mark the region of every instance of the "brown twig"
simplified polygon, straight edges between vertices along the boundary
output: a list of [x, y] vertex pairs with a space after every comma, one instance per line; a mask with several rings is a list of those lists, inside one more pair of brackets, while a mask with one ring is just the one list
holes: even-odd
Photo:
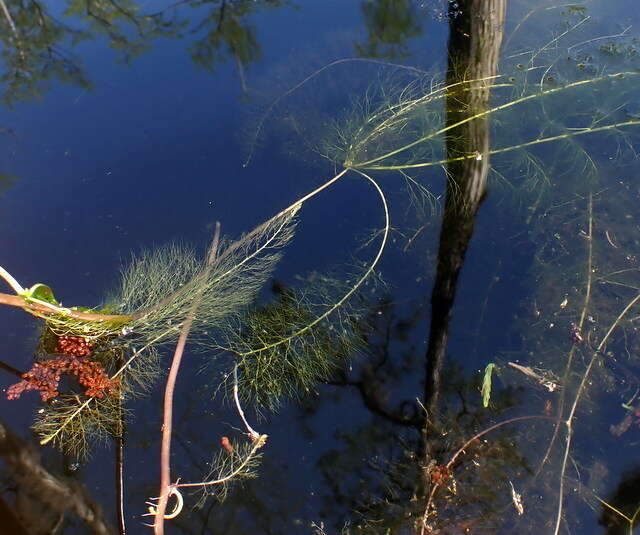
[[[165, 515], [168, 500], [171, 495], [176, 495], [171, 483], [170, 466], [170, 457], [172, 426], [173, 397], [175, 385], [186, 343], [196, 312], [201, 300], [201, 294], [197, 294], [194, 299], [191, 310], [186, 318], [179, 337], [173, 358], [165, 389], [162, 434], [160, 469], [161, 474], [160, 491], [157, 507], [153, 507], [154, 521], [154, 534], [163, 535]], [[210, 268], [216, 259], [220, 235], [220, 225], [217, 221], [212, 245], [207, 258], [207, 267]]]
[[[117, 434], [115, 437], [115, 482], [117, 506], [116, 508], [117, 524], [119, 535], [126, 535], [126, 527], [124, 511], [124, 433], [123, 410], [123, 399], [118, 391], [118, 413]], [[118, 360], [118, 365], [121, 366], [124, 364], [124, 358], [121, 354]]]

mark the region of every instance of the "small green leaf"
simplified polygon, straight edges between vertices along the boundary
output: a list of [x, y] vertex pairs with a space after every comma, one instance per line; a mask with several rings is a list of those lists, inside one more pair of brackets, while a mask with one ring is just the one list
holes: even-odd
[[35, 299], [49, 303], [53, 305], [60, 306], [54, 295], [50, 287], [44, 284], [38, 283], [27, 289], [20, 295], [27, 299]]
[[486, 366], [483, 381], [482, 387], [481, 391], [483, 400], [483, 407], [488, 407], [490, 401], [492, 385], [492, 373], [496, 365], [493, 363], [491, 363]]

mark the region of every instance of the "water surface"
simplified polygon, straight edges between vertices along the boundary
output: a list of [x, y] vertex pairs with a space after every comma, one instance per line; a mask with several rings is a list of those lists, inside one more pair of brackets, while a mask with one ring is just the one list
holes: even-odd
[[[319, 288], [309, 304], [310, 318], [326, 313], [366, 272], [381, 246], [386, 216], [378, 191], [360, 171], [379, 184], [389, 208], [388, 240], [373, 274], [311, 336], [337, 338], [336, 331], [360, 335], [362, 343], [328, 373], [271, 412], [248, 399], [245, 409], [253, 426], [269, 436], [256, 476], [233, 485], [225, 501], [185, 491], [185, 510], [164, 528], [170, 533], [459, 533], [464, 532], [631, 533], [640, 503], [637, 488], [639, 314], [638, 108], [639, 18], [631, 2], [608, 3], [597, 0], [562, 5], [532, 0], [506, 2], [506, 18], [490, 20], [479, 37], [463, 26], [471, 6], [435, 1], [386, 0], [356, 1], [53, 2], [4, 0], [10, 17], [0, 16], [2, 47], [0, 128], [1, 264], [25, 287], [40, 282], [50, 285], [64, 306], [99, 307], [117, 292], [122, 269], [134, 253], [173, 241], [192, 244], [203, 255], [218, 220], [228, 241], [238, 238], [346, 168], [354, 169], [301, 207], [295, 232], [278, 265], [247, 311]], [[172, 475], [184, 481], [202, 481], [224, 437], [248, 442], [229, 393], [219, 388], [235, 362], [219, 337], [204, 351], [188, 346], [175, 393]], [[148, 395], [130, 401], [125, 437], [125, 519], [128, 533], [142, 533], [146, 499], [157, 495], [164, 375]], [[114, 445], [108, 438], [85, 460], [42, 448], [51, 470], [82, 482], [115, 530]], [[2, 307], [2, 360], [22, 372], [31, 368], [40, 324], [17, 308]], [[3, 423], [25, 438], [40, 405], [37, 393], [27, 392], [18, 400], [3, 400]], [[89, 528], [68, 513], [57, 533], [86, 533]], [[495, 366], [485, 407], [481, 390], [487, 365]], [[162, 348], [162, 369], [169, 369], [173, 346]], [[474, 39], [482, 45], [475, 55], [464, 48]], [[6, 372], [3, 389], [20, 380]], [[229, 325], [246, 336], [241, 319]], [[458, 455], [463, 443], [487, 430]]]

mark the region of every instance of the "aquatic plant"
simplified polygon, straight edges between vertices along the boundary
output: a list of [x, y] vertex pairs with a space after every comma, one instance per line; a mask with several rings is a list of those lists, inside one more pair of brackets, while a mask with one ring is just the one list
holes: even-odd
[[[639, 196], [628, 178], [612, 179], [611, 161], [621, 164], [637, 161], [637, 115], [628, 111], [638, 96], [636, 54], [618, 53], [615, 70], [585, 68], [573, 53], [596, 45], [598, 38], [570, 43], [568, 61], [561, 63], [558, 42], [588, 21], [580, 9], [564, 6], [577, 19], [543, 46], [521, 54], [511, 73], [449, 85], [402, 71], [399, 76], [413, 80], [397, 89], [386, 85], [368, 90], [351, 116], [342, 122], [333, 138], [316, 150], [338, 166], [375, 172], [398, 171], [403, 175], [436, 166], [447, 166], [457, 161], [491, 159], [494, 184], [518, 193], [520, 206], [526, 207], [527, 245], [536, 248], [532, 285], [536, 286], [532, 298], [538, 319], [532, 327], [526, 319], [523, 365], [505, 359], [502, 373], [519, 379], [513, 381], [546, 391], [544, 425], [552, 430], [552, 440], [530, 487], [521, 472], [513, 471], [522, 481], [505, 479], [504, 508], [513, 507], [517, 515], [523, 514], [523, 498], [536, 492], [553, 503], [553, 533], [561, 531], [572, 496], [566, 491], [570, 482], [582, 498], [591, 491], [579, 481], [582, 459], [574, 457], [577, 414], [586, 437], [589, 427], [589, 412], [580, 410], [590, 394], [598, 395], [598, 386], [615, 389], [615, 374], [605, 373], [608, 363], [621, 361], [613, 347], [630, 358], [637, 353], [637, 307], [639, 302], [636, 261], [637, 237], [629, 228]], [[468, 500], [475, 488], [459, 497], [451, 464], [442, 461], [433, 467], [427, 507], [417, 528], [424, 533], [447, 529], [449, 518], [459, 519], [475, 507]], [[487, 151], [465, 151], [451, 158], [444, 147], [461, 125], [491, 118], [493, 146]], [[448, 125], [444, 123], [445, 97], [468, 91], [492, 91], [492, 104], [487, 109]], [[627, 429], [637, 421], [637, 393], [630, 390], [623, 401], [627, 413], [615, 432]], [[623, 510], [591, 492], [590, 505], [598, 502], [633, 528], [637, 509]], [[517, 524], [524, 529], [537, 530], [548, 512], [535, 511]], [[623, 44], [600, 47], [600, 54], [627, 49]], [[594, 152], [588, 134], [598, 136], [598, 153]], [[415, 182], [427, 188], [428, 177], [411, 176]], [[626, 31], [602, 39], [624, 39]], [[521, 435], [532, 438], [535, 425]], [[395, 474], [389, 474], [388, 485], [396, 484]], [[476, 511], [479, 523], [489, 514]], [[504, 424], [486, 427], [488, 433]], [[472, 465], [464, 472], [471, 475], [475, 469]], [[548, 492], [554, 486], [559, 495]], [[409, 504], [402, 511], [414, 511]]]
[[[628, 264], [633, 243], [621, 237], [630, 235], [624, 221], [627, 198], [635, 205], [637, 201], [623, 184], [621, 196], [611, 189], [605, 194], [593, 193], [566, 203], [562, 213], [553, 209], [541, 215], [537, 227], [538, 233], [553, 227], [553, 247], [548, 239], [542, 239], [532, 271], [537, 273], [537, 287], [532, 299], [537, 303], [536, 318], [527, 330], [523, 342], [529, 361], [535, 361], [539, 369], [535, 376], [515, 366], [510, 374], [510, 383], [528, 382], [530, 388], [537, 383], [547, 390], [546, 399], [557, 415], [558, 420], [535, 472], [536, 478], [529, 484], [535, 489], [539, 484], [556, 486], [559, 494], [549, 496], [548, 508], [554, 509], [554, 533], [559, 533], [567, 514], [566, 509], [572, 497], [566, 490], [571, 479], [570, 472], [584, 462], [576, 451], [576, 437], [580, 436], [581, 447], [598, 425], [609, 426], [608, 422], [589, 417], [594, 411], [594, 404], [609, 404], [618, 396], [624, 405], [626, 396], [634, 397], [624, 389], [616, 392], [624, 382], [619, 372], [632, 363], [640, 340], [634, 318], [640, 302], [637, 280], [638, 270]], [[592, 502], [598, 487], [581, 489], [580, 496]], [[550, 389], [538, 379], [543, 375], [558, 377]], [[605, 206], [615, 202], [615, 208]]]
[[[238, 370], [252, 400], [268, 399], [270, 408], [285, 395], [297, 395], [331, 373], [333, 359], [347, 359], [352, 346], [350, 328], [340, 324], [343, 306], [373, 273], [383, 251], [389, 229], [389, 218], [384, 195], [375, 181], [363, 174], [379, 193], [385, 212], [384, 234], [375, 259], [343, 293], [322, 307], [306, 305], [300, 299], [293, 305], [297, 314], [257, 312], [244, 311], [266, 281], [280, 256], [280, 251], [293, 236], [295, 217], [303, 202], [322, 191], [327, 185], [318, 188], [238, 240], [219, 246], [216, 238], [205, 263], [197, 263], [193, 251], [175, 244], [136, 257], [123, 272], [121, 287], [110, 299], [111, 304], [98, 310], [62, 307], [48, 287], [40, 284], [26, 290], [3, 268], [2, 276], [16, 292], [14, 296], [3, 294], [2, 303], [20, 307], [44, 320], [44, 338], [54, 337], [55, 350], [42, 343], [46, 357], [41, 359], [13, 390], [39, 388], [50, 402], [39, 414], [34, 426], [44, 444], [51, 442], [76, 455], [85, 455], [92, 440], [116, 434], [121, 426], [121, 399], [130, 394], [125, 388], [143, 384], [149, 373], [149, 357], [155, 359], [160, 348], [174, 342], [178, 343], [167, 383], [163, 451], [170, 445], [172, 393], [187, 338], [202, 347], [236, 353], [241, 360], [233, 366], [235, 403], [253, 444], [250, 448], [237, 444], [231, 457], [220, 457], [221, 466], [211, 469], [220, 476], [210, 481], [174, 484], [162, 481], [160, 503], [152, 505], [155, 530], [161, 534], [163, 520], [179, 514], [181, 504], [168, 514], [164, 512], [169, 497], [181, 500], [179, 488], [193, 486], [225, 486], [233, 479], [241, 477], [254, 467], [266, 438], [250, 428], [241, 407], [238, 392]], [[82, 375], [85, 369], [112, 371], [98, 386], [94, 380], [84, 395], [60, 395], [57, 389], [61, 357], [47, 356], [60, 350], [61, 345], [78, 356], [64, 369]], [[290, 363], [272, 376], [254, 371], [268, 361], [274, 362]], [[261, 323], [268, 319], [273, 331], [270, 340], [256, 338], [254, 328]], [[324, 332], [329, 317], [336, 321], [339, 343]], [[57, 370], [46, 385], [39, 370]], [[168, 448], [162, 462], [164, 473], [168, 475]], [[229, 341], [229, 348], [215, 343], [217, 337]], [[248, 325], [236, 332], [236, 322]], [[92, 360], [78, 361], [89, 354]], [[328, 349], [339, 350], [339, 354], [329, 353]]]
[[[456, 463], [467, 446], [497, 428], [527, 418], [559, 421], [540, 470], [548, 464], [559, 436], [564, 436], [559, 475], [560, 494], [555, 529], [558, 534], [564, 510], [566, 477], [572, 445], [575, 414], [607, 346], [640, 298], [626, 295], [626, 304], [616, 312], [600, 313], [597, 328], [586, 325], [596, 298], [594, 282], [594, 207], [599, 201], [593, 173], [578, 183], [566, 179], [567, 167], [557, 176], [539, 151], [553, 145], [557, 162], [573, 158], [572, 168], [591, 165], [588, 148], [577, 143], [588, 135], [608, 135], [620, 154], [635, 147], [626, 129], [640, 124], [622, 105], [637, 92], [638, 71], [629, 66], [595, 75], [587, 70], [551, 75], [552, 63], [540, 64], [542, 54], [533, 54], [527, 64], [516, 64], [510, 72], [452, 83], [399, 67], [399, 82], [370, 89], [350, 117], [341, 122], [334, 137], [321, 145], [320, 153], [339, 168], [333, 176], [252, 231], [234, 241], [219, 242], [217, 234], [204, 261], [193, 250], [178, 243], [135, 256], [121, 274], [121, 284], [105, 306], [94, 309], [61, 306], [48, 286], [38, 284], [26, 289], [2, 267], [0, 273], [16, 295], [0, 294], [0, 304], [20, 307], [43, 320], [42, 351], [33, 367], [9, 393], [12, 398], [27, 390], [38, 390], [46, 404], [34, 425], [44, 444], [51, 442], [74, 454], [86, 454], [92, 438], [122, 435], [122, 402], [153, 380], [160, 351], [176, 343], [165, 393], [160, 497], [149, 503], [155, 533], [162, 533], [164, 520], [176, 517], [183, 507], [182, 488], [201, 487], [223, 498], [231, 481], [252, 476], [268, 437], [252, 428], [241, 405], [248, 404], [259, 411], [276, 410], [285, 398], [296, 398], [331, 377], [362, 342], [350, 310], [351, 299], [374, 274], [387, 245], [391, 224], [385, 192], [369, 173], [396, 171], [423, 195], [428, 195], [427, 182], [413, 173], [462, 161], [491, 159], [494, 176], [503, 184], [535, 196], [531, 217], [546, 218], [537, 228], [563, 243], [562, 251], [571, 251], [582, 229], [587, 250], [583, 270], [575, 271], [562, 263], [562, 287], [575, 288], [583, 303], [579, 309], [567, 308], [563, 317], [571, 319], [564, 371], [545, 365], [544, 372], [562, 377], [559, 417], [514, 417], [475, 433], [447, 462], [436, 463], [425, 473], [430, 484], [421, 529], [429, 528], [439, 493], [452, 479]], [[293, 237], [296, 219], [302, 205], [348, 175], [362, 178], [373, 186], [381, 202], [384, 223], [376, 254], [357, 278], [346, 285], [323, 280], [318, 288], [283, 293], [277, 301], [257, 309], [249, 307], [275, 268], [283, 249]], [[224, 438], [209, 475], [197, 483], [173, 482], [169, 474], [173, 391], [187, 342], [226, 357], [227, 381], [236, 408], [246, 430], [246, 441]], [[561, 226], [568, 237], [557, 238], [541, 190], [583, 194], [572, 206], [586, 203], [586, 219], [577, 227]], [[444, 148], [461, 126], [490, 119], [495, 146], [451, 155]], [[493, 93], [491, 106], [452, 123], [445, 122], [446, 108], [453, 96], [472, 92]], [[619, 274], [629, 274], [623, 267], [613, 267], [600, 282], [628, 290], [637, 288]], [[62, 372], [77, 376], [85, 391], [60, 394], [58, 387]], [[536, 253], [542, 264], [558, 268], [557, 249], [543, 247]], [[570, 387], [584, 339], [590, 342], [577, 383]], [[619, 249], [608, 230], [603, 234], [612, 248]], [[527, 117], [525, 124], [513, 125], [515, 115]], [[573, 263], [579, 255], [569, 255], [561, 260]], [[586, 274], [586, 278], [571, 279], [575, 273]], [[488, 385], [485, 390], [485, 405], [489, 404]], [[328, 294], [327, 285], [341, 290]], [[303, 87], [311, 76], [288, 93]], [[609, 292], [601, 297], [611, 303]]]

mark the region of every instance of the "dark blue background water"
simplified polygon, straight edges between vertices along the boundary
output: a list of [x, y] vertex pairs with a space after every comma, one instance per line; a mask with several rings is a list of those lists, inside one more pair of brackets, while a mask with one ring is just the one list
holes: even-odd
[[[0, 135], [0, 171], [16, 177], [0, 198], [0, 263], [25, 286], [41, 281], [50, 284], [65, 305], [99, 305], [117, 283], [120, 268], [132, 252], [178, 239], [205, 248], [215, 221], [221, 221], [224, 234], [238, 237], [332, 175], [333, 166], [307, 152], [292, 132], [269, 120], [249, 166], [243, 167], [259, 116], [280, 93], [332, 60], [359, 55], [371, 32], [380, 38], [377, 49], [386, 60], [440, 72], [446, 64], [447, 26], [445, 2], [379, 2], [335, 0], [287, 2], [226, 1], [226, 7], [254, 37], [260, 56], [243, 64], [237, 51], [241, 42], [221, 43], [208, 70], [193, 62], [191, 48], [213, 28], [218, 18], [202, 23], [221, 3], [184, 4], [167, 12], [186, 22], [179, 36], [148, 38], [149, 49], [129, 61], [110, 45], [110, 37], [91, 26], [92, 38], [75, 44], [66, 39], [54, 47], [76, 64], [92, 87], [50, 79], [39, 98], [16, 100], [0, 108], [0, 127], [10, 129]], [[184, 533], [309, 533], [311, 522], [341, 523], [341, 506], [322, 501], [327, 488], [315, 461], [336, 443], [336, 431], [353, 429], [371, 418], [354, 392], [323, 387], [311, 403], [321, 409], [305, 413], [294, 405], [257, 425], [271, 437], [259, 479], [225, 505], [203, 510], [213, 519], [205, 532], [199, 512], [174, 524], [193, 524]], [[458, 298], [449, 353], [466, 356], [467, 370], [480, 370], [496, 350], [510, 346], [502, 327], [515, 313], [527, 256], [500, 254], [509, 247], [481, 232], [470, 248]], [[353, 179], [337, 185], [306, 206], [296, 238], [275, 276], [289, 285], [299, 275], [371, 257], [372, 248], [357, 249], [363, 237], [383, 224], [374, 191]], [[218, 376], [199, 372], [204, 357], [192, 354], [179, 380], [176, 412], [180, 417], [174, 472], [196, 480], [233, 418], [207, 390]], [[405, 315], [417, 310], [416, 329], [405, 344], [421, 355], [426, 346], [428, 303], [439, 222], [435, 216], [417, 246], [420, 252], [408, 262], [399, 252], [404, 235], [394, 235], [397, 245], [381, 266], [399, 311]], [[158, 387], [152, 396], [136, 402], [127, 455], [127, 516], [130, 533], [143, 533], [139, 523], [145, 497], [157, 494], [160, 391]], [[19, 310], [0, 310], [0, 354], [6, 362], [22, 370], [29, 368], [36, 335], [35, 322]], [[321, 115], [338, 118], [350, 104], [350, 92], [364, 85], [357, 72], [370, 73], [366, 65], [339, 66], [323, 79], [338, 96], [322, 99]], [[109, 515], [113, 515], [112, 451], [106, 446], [80, 469], [81, 477]], [[391, 18], [377, 27], [367, 26], [366, 9], [387, 5], [405, 6], [413, 24], [394, 44]], [[34, 394], [16, 402], [0, 401], [5, 422], [25, 435], [37, 405]], [[74, 29], [88, 28], [86, 19], [66, 15], [63, 2], [53, 1], [44, 5], [57, 20]], [[405, 238], [422, 224], [398, 202], [392, 212], [402, 224]], [[397, 397], [411, 399], [421, 395], [420, 377], [413, 375], [401, 381], [405, 388]], [[609, 25], [626, 28], [633, 13], [618, 5]], [[509, 5], [510, 29], [533, 2], [514, 2]], [[478, 227], [491, 226], [496, 209], [489, 206], [480, 215]], [[169, 5], [158, 1], [139, 5], [139, 13], [152, 13]], [[431, 186], [437, 196], [443, 192], [443, 172], [434, 171]], [[121, 19], [115, 22], [129, 39], [137, 38], [135, 27]], [[392, 199], [400, 199], [401, 186], [387, 179], [386, 187]], [[591, 12], [595, 17], [611, 7], [596, 2]], [[15, 381], [8, 375], [2, 379], [3, 388]], [[2, 18], [0, 27], [4, 36], [10, 31]], [[8, 84], [0, 87], [10, 99]]]

